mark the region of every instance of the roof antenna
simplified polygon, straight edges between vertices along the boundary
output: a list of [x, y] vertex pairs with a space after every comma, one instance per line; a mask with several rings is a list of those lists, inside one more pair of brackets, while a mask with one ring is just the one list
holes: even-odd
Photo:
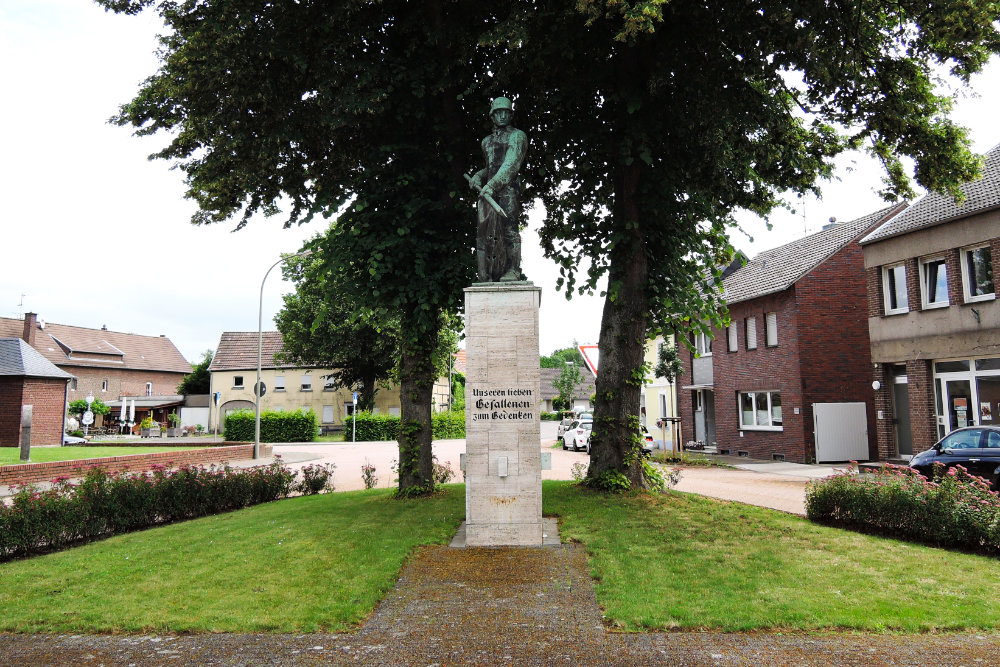
[[27, 294], [21, 294], [20, 302], [18, 305], [18, 319], [23, 319], [24, 315], [23, 304], [24, 306], [24, 299]]

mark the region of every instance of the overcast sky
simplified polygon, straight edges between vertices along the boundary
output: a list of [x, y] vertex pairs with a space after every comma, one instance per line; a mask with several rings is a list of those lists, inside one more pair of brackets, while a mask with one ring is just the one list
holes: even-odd
[[[184, 199], [183, 174], [162, 161], [149, 162], [146, 157], [164, 143], [162, 138], [134, 138], [130, 129], [111, 126], [106, 120], [134, 95], [140, 82], [156, 70], [155, 37], [161, 26], [152, 11], [133, 17], [109, 14], [87, 0], [3, 0], [0, 13], [0, 184], [3, 243], [0, 276], [0, 316], [19, 317], [27, 310], [50, 322], [169, 337], [189, 361], [197, 361], [204, 350], [215, 349], [222, 331], [256, 331], [262, 277], [281, 254], [297, 251], [305, 240], [320, 232], [323, 222], [282, 230], [282, 217], [254, 219], [243, 231], [232, 233], [234, 223], [196, 228], [189, 223], [194, 204]], [[799, 212], [773, 216], [774, 230], [748, 215], [740, 220], [747, 234], [736, 232], [735, 245], [751, 256], [819, 229], [832, 216], [844, 222], [874, 211], [884, 205], [874, 193], [880, 185], [880, 169], [862, 156], [843, 159], [840, 180], [824, 187], [824, 199], [794, 200]], [[541, 354], [574, 343], [597, 343], [603, 299], [578, 297], [569, 302], [555, 290], [556, 265], [541, 257], [536, 234], [541, 215], [535, 210], [523, 240], [523, 270], [543, 291], [540, 319]], [[1000, 142], [996, 110], [1000, 108], [1000, 67], [994, 58], [987, 71], [972, 82], [977, 96], [960, 99], [954, 118], [972, 129], [975, 149], [982, 152]], [[281, 294], [291, 289], [275, 268], [264, 287], [264, 330], [273, 329], [272, 317], [281, 306]]]

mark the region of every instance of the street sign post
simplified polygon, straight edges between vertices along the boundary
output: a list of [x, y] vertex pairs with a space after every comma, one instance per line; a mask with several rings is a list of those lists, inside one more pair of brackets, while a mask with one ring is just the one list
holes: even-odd
[[352, 398], [352, 442], [356, 442], [356, 427], [357, 411], [358, 393], [353, 391]]

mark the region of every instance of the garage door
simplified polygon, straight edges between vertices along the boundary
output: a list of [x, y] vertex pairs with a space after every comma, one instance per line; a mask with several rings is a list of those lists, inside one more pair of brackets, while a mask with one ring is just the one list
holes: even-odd
[[866, 408], [866, 403], [815, 403], [813, 407], [817, 463], [847, 461], [867, 461], [869, 457]]

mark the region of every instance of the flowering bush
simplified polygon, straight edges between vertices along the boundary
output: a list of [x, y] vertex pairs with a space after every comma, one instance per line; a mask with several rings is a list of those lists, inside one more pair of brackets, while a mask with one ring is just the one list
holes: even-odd
[[295, 484], [294, 489], [304, 495], [311, 495], [320, 493], [326, 490], [332, 491], [334, 489], [333, 480], [333, 475], [336, 465], [332, 463], [321, 465], [308, 465], [299, 470], [302, 476], [301, 481]]
[[436, 455], [434, 456], [432, 465], [433, 473], [433, 477], [436, 484], [444, 484], [449, 482], [454, 476], [454, 472], [449, 461], [447, 461], [443, 464], [438, 463]]
[[184, 467], [171, 472], [161, 465], [144, 474], [110, 473], [100, 469], [89, 469], [78, 485], [59, 477], [50, 490], [40, 491], [32, 485], [20, 486], [9, 505], [0, 503], [0, 561], [62, 548], [78, 541], [141, 529], [156, 525], [233, 510], [285, 497], [291, 492], [294, 475], [284, 466], [277, 461], [266, 467], [236, 470], [225, 467]]
[[376, 468], [366, 460], [365, 464], [361, 467], [362, 473], [362, 478], [366, 489], [371, 489], [375, 487], [377, 483]]
[[886, 465], [874, 474], [856, 475], [856, 465], [853, 461], [845, 473], [809, 483], [806, 490], [806, 515], [813, 521], [946, 546], [955, 546], [1000, 552], [1000, 496], [985, 480], [969, 474], [961, 465], [948, 469], [936, 463], [933, 478], [929, 480], [911, 468]]

